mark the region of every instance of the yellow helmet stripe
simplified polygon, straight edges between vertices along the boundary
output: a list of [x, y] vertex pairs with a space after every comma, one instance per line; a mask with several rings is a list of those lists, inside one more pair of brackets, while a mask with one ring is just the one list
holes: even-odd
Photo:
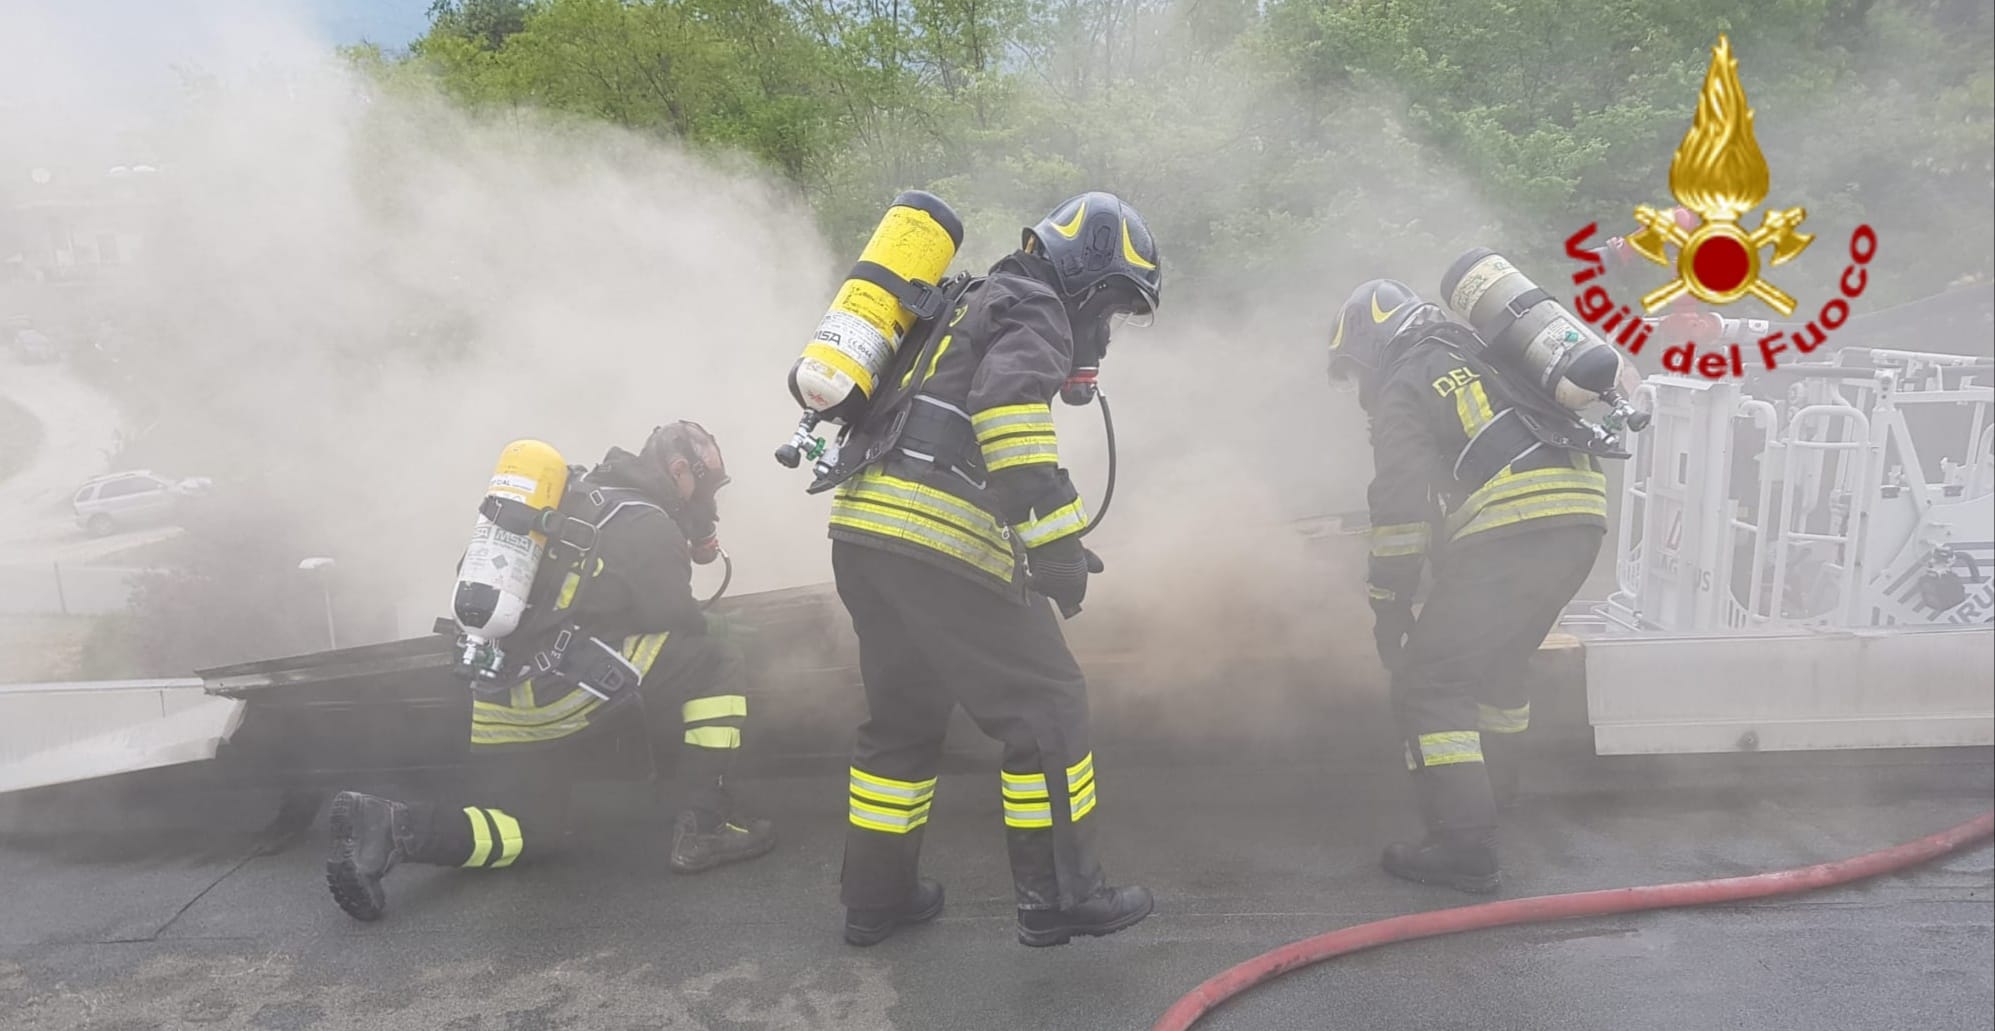
[[1087, 205], [1085, 201], [1078, 206], [1075, 216], [1067, 223], [1054, 225], [1055, 230], [1068, 239], [1076, 238], [1086, 215]]
[[1146, 270], [1155, 270], [1157, 266], [1140, 255], [1134, 247], [1129, 231], [1128, 223], [1125, 217], [1122, 223], [1122, 238], [1124, 257], [1133, 265]]

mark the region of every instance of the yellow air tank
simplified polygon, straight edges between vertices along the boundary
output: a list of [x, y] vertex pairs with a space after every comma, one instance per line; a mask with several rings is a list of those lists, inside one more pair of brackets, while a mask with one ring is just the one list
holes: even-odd
[[539, 440], [524, 439], [511, 442], [502, 453], [490, 481], [460, 569], [453, 597], [453, 615], [474, 649], [501, 639], [518, 627], [546, 544], [546, 535], [537, 528], [542, 513], [559, 505], [565, 491], [569, 470], [558, 450]]
[[964, 239], [960, 218], [939, 198], [924, 191], [908, 191], [895, 198], [789, 375], [789, 385], [795, 401], [822, 419], [850, 424], [862, 412], [907, 334], [921, 317], [939, 313], [917, 311], [924, 289], [938, 284]]

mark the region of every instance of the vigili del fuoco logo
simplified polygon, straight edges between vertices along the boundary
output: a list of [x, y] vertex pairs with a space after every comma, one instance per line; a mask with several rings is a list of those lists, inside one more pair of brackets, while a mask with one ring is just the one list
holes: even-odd
[[[1659, 326], [1679, 340], [1667, 343], [1661, 364], [1669, 371], [1717, 379], [1745, 374], [1745, 347], [1756, 344], [1760, 362], [1770, 371], [1784, 352], [1812, 353], [1850, 317], [1849, 303], [1867, 287], [1867, 266], [1876, 254], [1877, 236], [1869, 224], [1858, 225], [1849, 242], [1849, 261], [1832, 296], [1806, 323], [1777, 325], [1764, 319], [1726, 320], [1708, 310], [1752, 298], [1788, 319], [1797, 310], [1796, 298], [1764, 275], [1807, 250], [1815, 236], [1799, 231], [1807, 216], [1804, 207], [1770, 207], [1753, 230], [1739, 221], [1767, 198], [1770, 170], [1753, 134], [1754, 112], [1748, 105], [1727, 36], [1719, 36], [1690, 127], [1676, 151], [1669, 172], [1669, 189], [1681, 206], [1673, 214], [1642, 205], [1634, 210], [1638, 231], [1610, 243], [1675, 273], [1675, 278], [1640, 296], [1645, 315], [1669, 308], [1667, 319], [1636, 317], [1628, 305], [1615, 302], [1601, 283], [1588, 284], [1606, 270], [1602, 249], [1584, 246], [1599, 228], [1592, 222], [1566, 241], [1566, 253], [1585, 265], [1571, 277], [1582, 289], [1573, 302], [1579, 315], [1630, 353], [1639, 354]], [[1744, 336], [1719, 349], [1719, 329], [1729, 323], [1743, 330]], [[1698, 355], [1699, 342], [1711, 348]]]

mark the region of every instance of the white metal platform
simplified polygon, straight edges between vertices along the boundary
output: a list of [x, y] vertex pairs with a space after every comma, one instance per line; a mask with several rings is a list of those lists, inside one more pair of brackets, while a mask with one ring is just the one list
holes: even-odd
[[1995, 745], [1995, 419], [1995, 363], [1987, 358], [1870, 349], [1792, 368], [1785, 383], [1765, 383], [1751, 395], [1738, 384], [1653, 375], [1641, 390], [1655, 417], [1629, 462], [1619, 514], [1616, 590], [1604, 605], [1578, 607], [1562, 625], [1582, 638], [1588, 707], [1600, 755]]

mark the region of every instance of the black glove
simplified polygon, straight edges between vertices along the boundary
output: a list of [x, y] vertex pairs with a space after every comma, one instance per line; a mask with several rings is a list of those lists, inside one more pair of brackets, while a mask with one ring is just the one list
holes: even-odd
[[1083, 547], [1077, 537], [1070, 536], [1027, 551], [1026, 556], [1028, 587], [1057, 602], [1064, 616], [1070, 617], [1079, 613], [1086, 591], [1086, 582], [1089, 574], [1102, 572], [1104, 567], [1098, 556]]
[[1388, 671], [1396, 670], [1402, 657], [1406, 641], [1414, 626], [1415, 621], [1410, 605], [1395, 601], [1373, 600], [1372, 607], [1375, 615], [1374, 638], [1380, 660]]

